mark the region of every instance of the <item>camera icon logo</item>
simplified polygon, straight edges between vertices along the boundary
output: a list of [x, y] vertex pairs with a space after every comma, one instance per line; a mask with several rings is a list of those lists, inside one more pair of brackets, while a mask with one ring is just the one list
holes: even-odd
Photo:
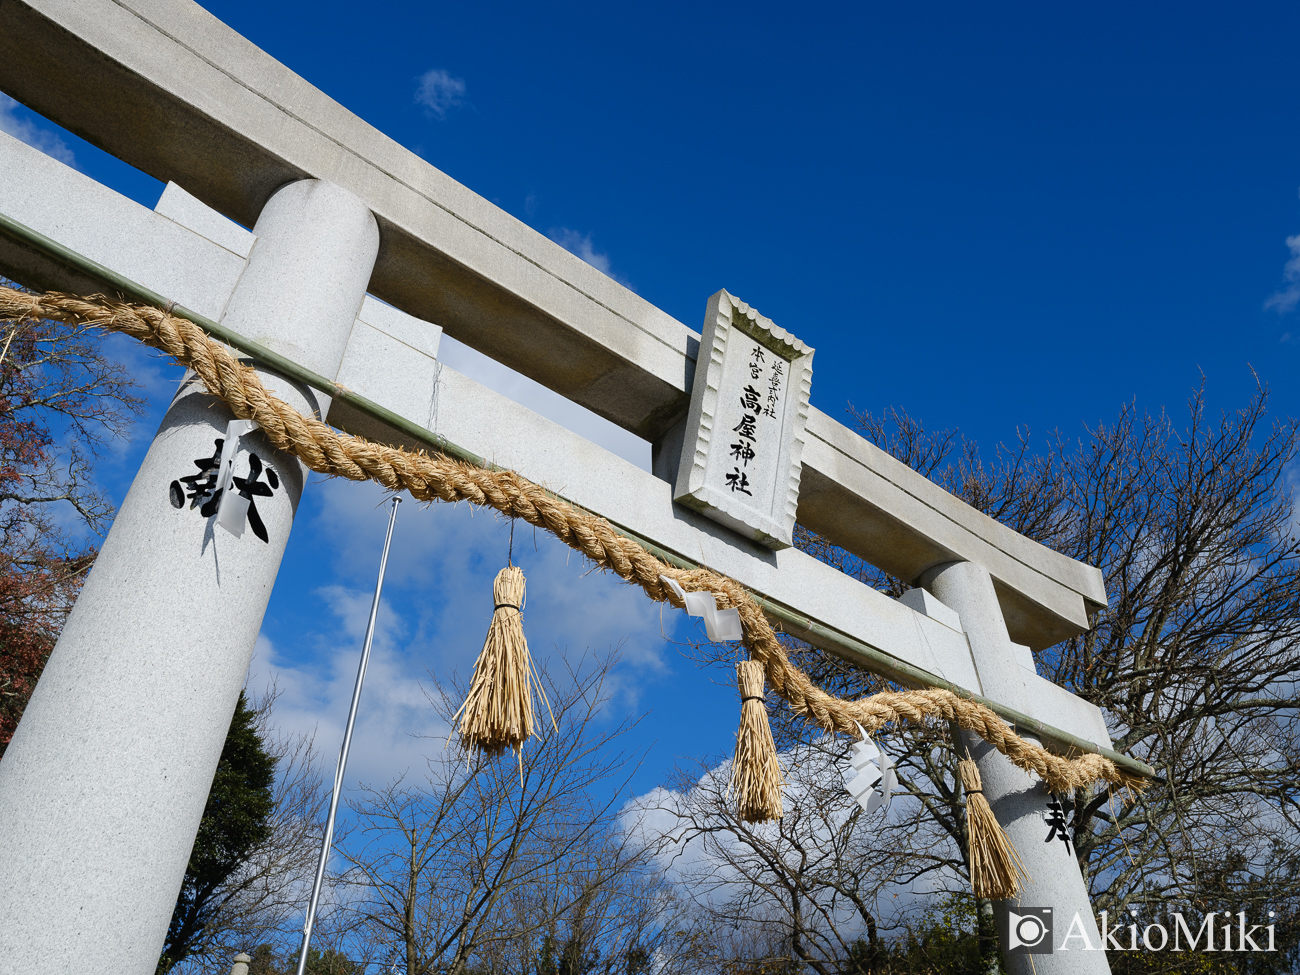
[[1053, 952], [1052, 928], [1052, 907], [1042, 908], [1023, 907], [1016, 911], [1008, 911], [1007, 920], [1007, 937], [1008, 953], [1027, 954], [1047, 954]]

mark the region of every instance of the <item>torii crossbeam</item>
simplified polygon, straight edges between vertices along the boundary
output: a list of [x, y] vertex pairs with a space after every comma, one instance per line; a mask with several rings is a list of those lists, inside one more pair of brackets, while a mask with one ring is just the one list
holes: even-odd
[[[1143, 775], [1150, 769], [1114, 752], [1100, 711], [1037, 675], [1031, 652], [1088, 629], [1088, 611], [1107, 602], [1100, 573], [1023, 537], [975, 511], [807, 403], [792, 471], [798, 522], [918, 587], [896, 602], [736, 517], [719, 520], [717, 506], [686, 495], [681, 464], [702, 425], [702, 336], [451, 179], [347, 111], [206, 12], [185, 0], [8, 0], [0, 3], [0, 90], [170, 185], [152, 212], [0, 133], [0, 271], [26, 283], [74, 291], [111, 290], [152, 301], [176, 302], [259, 363], [266, 383], [299, 409], [376, 440], [488, 458], [550, 487], [681, 565], [703, 563], [744, 583], [788, 632], [904, 684], [955, 687], [984, 699], [1021, 730], [1062, 751], [1100, 751]], [[82, 971], [152, 972], [303, 486], [302, 467], [291, 457], [275, 456], [285, 487], [259, 505], [270, 543], [228, 545], [192, 514], [171, 509], [158, 489], [212, 450], [231, 414], [191, 383], [173, 401], [0, 769], [0, 957], [28, 975]], [[1082, 878], [1063, 845], [1042, 843], [1043, 788], [980, 742], [973, 742], [988, 796], [1033, 878], [1020, 903], [1079, 913], [1094, 944], [1098, 942]], [[436, 362], [441, 330], [653, 443], [654, 471], [648, 473]], [[1036, 973], [1108, 971], [1103, 953], [1036, 957]], [[184, 638], [198, 626], [218, 635], [198, 652]], [[731, 314], [744, 303], [716, 295], [709, 314]], [[1011, 972], [1031, 971], [1028, 955], [1008, 954]], [[250, 435], [263, 457], [277, 452]]]

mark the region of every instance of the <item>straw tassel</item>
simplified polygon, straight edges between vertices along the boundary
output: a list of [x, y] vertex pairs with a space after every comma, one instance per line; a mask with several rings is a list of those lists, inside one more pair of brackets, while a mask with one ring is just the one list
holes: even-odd
[[476, 662], [467, 698], [455, 717], [461, 718], [458, 729], [463, 745], [497, 757], [509, 748], [520, 754], [522, 744], [535, 733], [532, 690], [536, 688], [550, 713], [550, 706], [532, 663], [522, 625], [522, 609], [525, 599], [525, 579], [520, 567], [509, 565], [498, 573], [493, 588], [495, 608], [484, 646]]
[[969, 850], [969, 865], [972, 888], [976, 898], [1003, 899], [1015, 896], [1019, 893], [1021, 881], [1030, 879], [1016, 850], [1000, 826], [983, 793], [981, 778], [976, 764], [967, 750], [966, 757], [959, 762], [958, 770], [966, 797], [966, 812]]
[[763, 822], [782, 818], [782, 778], [774, 742], [764, 705], [765, 675], [763, 666], [759, 662], [750, 660], [737, 663], [737, 684], [742, 698], [740, 723], [728, 794], [736, 794], [738, 817], [745, 822]]

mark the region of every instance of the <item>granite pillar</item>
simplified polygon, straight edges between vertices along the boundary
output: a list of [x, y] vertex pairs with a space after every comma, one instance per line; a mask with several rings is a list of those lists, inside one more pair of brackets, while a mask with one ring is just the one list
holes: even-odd
[[[1018, 897], [994, 902], [994, 916], [1005, 963], [1011, 975], [1110, 975], [1085, 884], [1072, 851], [1058, 839], [1046, 841], [1050, 830], [1043, 817], [1051, 797], [1041, 780], [1023, 771], [976, 736], [963, 732], [961, 738], [978, 765], [985, 795], [998, 820], [1020, 856], [1030, 877]], [[952, 562], [932, 568], [921, 578], [921, 585], [958, 614], [968, 639], [983, 695], [1025, 713], [1033, 712], [988, 570], [972, 562]], [[1061, 952], [1029, 954], [1009, 943], [1008, 915], [1031, 908], [1051, 908], [1054, 931], [1049, 937], [1058, 948], [1076, 919], [1095, 951], [1082, 950], [1084, 942], [1075, 936]], [[1032, 924], [1023, 930], [1032, 933]]]
[[[269, 541], [248, 530], [236, 538], [188, 503], [173, 507], [171, 483], [198, 470], [194, 461], [211, 456], [232, 415], [188, 375], [156, 434], [0, 766], [0, 955], [7, 970], [33, 975], [97, 972], [149, 975], [154, 971], [224, 741], [302, 492], [306, 472], [295, 458], [278, 452], [257, 432], [244, 436], [233, 472], [241, 478], [252, 473], [252, 453], [277, 473], [274, 492], [254, 499]], [[221, 322], [329, 377], [334, 375], [365, 293], [379, 245], [374, 215], [352, 194], [323, 181], [305, 180], [284, 186], [268, 201], [254, 229], [257, 239]], [[262, 381], [299, 410], [324, 415], [322, 396], [265, 372]]]

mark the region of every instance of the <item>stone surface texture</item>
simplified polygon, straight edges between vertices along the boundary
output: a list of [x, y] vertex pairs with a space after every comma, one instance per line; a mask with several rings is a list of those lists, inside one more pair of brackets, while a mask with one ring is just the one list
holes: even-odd
[[[210, 319], [219, 320], [246, 262], [242, 256], [141, 205], [0, 131], [0, 212]], [[62, 265], [52, 265], [0, 234], [0, 271], [31, 286], [88, 293], [104, 290], [102, 284], [71, 273]]]
[[[696, 333], [389, 139], [193, 3], [182, 0], [10, 0], [0, 5], [0, 88], [147, 172], [182, 183], [194, 197], [247, 225], [276, 188], [305, 174], [330, 180], [359, 196], [377, 216], [385, 234], [371, 287], [374, 295], [420, 319], [436, 322], [449, 334], [654, 443], [686, 419], [699, 343]], [[931, 566], [956, 559], [977, 561], [990, 568], [1013, 639], [1037, 649], [1087, 629], [1087, 608], [1106, 602], [1100, 573], [1008, 532], [814, 409], [809, 412], [798, 521], [904, 579], [914, 581]]]
[[245, 260], [249, 257], [256, 237], [253, 233], [211, 209], [174, 182], [168, 182], [155, 208], [155, 212], [195, 232]]
[[[1100, 709], [1039, 675], [1029, 648], [1013, 643], [1011, 647], [1012, 657], [1020, 669], [1019, 678], [1024, 690], [1022, 698], [1026, 703], [1023, 713], [1087, 741], [1110, 748], [1112, 742]], [[967, 643], [964, 639], [960, 648], [948, 642], [932, 645], [933, 656], [944, 677], [969, 690], [985, 693]], [[899, 598], [899, 602], [957, 632], [964, 632], [958, 614], [924, 589], [910, 589]]]
[[[441, 367], [436, 358], [441, 332], [438, 326], [423, 322], [368, 296], [354, 326], [336, 376], [340, 385], [425, 428], [432, 428], [437, 406], [438, 377]], [[381, 443], [427, 450], [427, 444], [412, 441], [383, 422], [340, 401], [335, 401], [327, 418], [329, 422], [347, 431]]]
[[813, 349], [722, 289], [709, 299], [676, 479], [675, 500], [748, 537], [776, 550], [792, 546], [811, 384]]
[[809, 413], [800, 496], [799, 522], [914, 585], [927, 569], [956, 559], [978, 562], [991, 570], [1012, 638], [1038, 650], [1088, 628], [1087, 610], [1107, 603], [1100, 571], [1042, 546], [962, 502], [937, 485], [814, 407]]
[[[1107, 975], [1110, 971], [1104, 951], [1074, 951], [1032, 955], [1007, 952], [1007, 914], [1023, 907], [1050, 907], [1053, 911], [1057, 946], [1077, 914], [1091, 945], [1101, 944], [1085, 884], [1074, 856], [1060, 840], [1044, 841], [1050, 831], [1043, 818], [1050, 796], [1042, 782], [1019, 769], [981, 739], [964, 732], [960, 735], [979, 766], [984, 794], [1030, 876], [1018, 898], [994, 902], [994, 912], [1007, 969], [1010, 975]], [[985, 568], [966, 561], [937, 566], [923, 578], [923, 585], [961, 618], [985, 695], [1027, 713], [1032, 710], [1021, 667], [1006, 630], [991, 577]]]
[[[379, 245], [378, 226], [372, 214], [349, 192], [322, 180], [301, 180], [285, 186], [269, 200], [254, 229], [257, 239], [239, 284], [228, 302], [222, 324], [323, 376], [334, 375], [341, 360], [354, 321], [361, 309]], [[319, 308], [329, 314], [330, 327], [315, 326], [313, 314]]]
[[[243, 439], [234, 471], [244, 477], [252, 450], [279, 472], [280, 489], [256, 502], [270, 540], [265, 544], [249, 530], [236, 539], [187, 505], [177, 510], [169, 500], [169, 482], [196, 471], [195, 459], [211, 456], [232, 414], [190, 378], [182, 386], [150, 447], [0, 766], [0, 947], [6, 969], [30, 975], [100, 972], [146, 975], [153, 973], [238, 694], [242, 686], [304, 483], [304, 469], [291, 457], [277, 454], [257, 431]], [[231, 303], [241, 328], [258, 328], [260, 339], [282, 351], [310, 344], [318, 367], [335, 368], [317, 350], [342, 350], [359, 309], [378, 243], [377, 226], [362, 203], [337, 188], [311, 181], [289, 185], [273, 198], [255, 228], [258, 239]], [[263, 381], [300, 411], [323, 411], [318, 398], [271, 374]], [[252, 320], [262, 306], [277, 312], [259, 325]], [[296, 240], [331, 242], [299, 248]]]
[[[945, 605], [923, 588], [912, 588], [899, 597], [899, 601], [915, 610], [941, 622], [955, 630], [961, 631], [960, 618], [956, 612]], [[978, 683], [977, 679], [971, 683]]]

